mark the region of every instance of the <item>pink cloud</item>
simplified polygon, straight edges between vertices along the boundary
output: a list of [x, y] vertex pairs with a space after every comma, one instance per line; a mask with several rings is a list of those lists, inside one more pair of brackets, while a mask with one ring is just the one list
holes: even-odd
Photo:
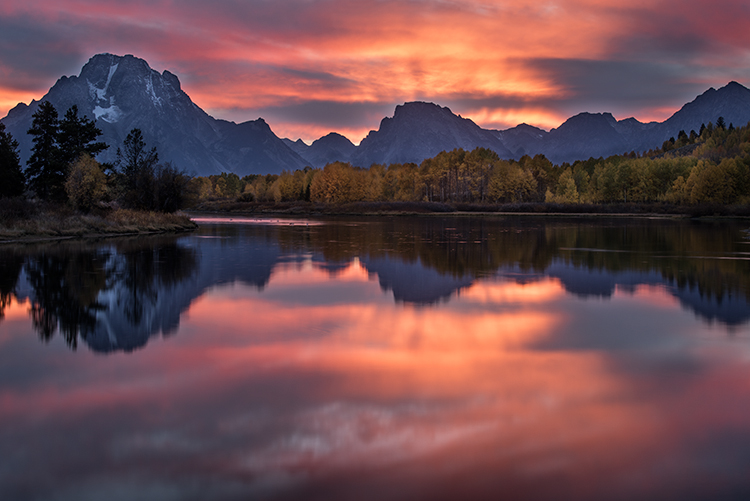
[[[356, 142], [380, 119], [359, 114], [356, 123], [321, 125], [322, 116], [277, 116], [267, 110], [294, 103], [367, 103], [390, 107], [416, 98], [450, 105], [447, 101], [485, 100], [484, 105], [451, 106], [456, 112], [473, 119], [483, 126], [502, 127], [524, 122], [552, 128], [577, 111], [613, 111], [620, 115], [664, 119], [679, 106], [710, 85], [722, 85], [731, 80], [750, 80], [743, 55], [750, 43], [745, 24], [750, 15], [744, 2], [729, 0], [705, 5], [700, 2], [618, 2], [587, 0], [572, 0], [553, 2], [441, 1], [377, 2], [337, 1], [217, 2], [208, 7], [204, 2], [96, 2], [87, 0], [33, 1], [2, 6], [3, 25], [22, 22], [47, 36], [32, 48], [39, 57], [55, 58], [59, 50], [80, 55], [68, 64], [68, 74], [76, 73], [87, 58], [97, 52], [130, 53], [147, 60], [156, 70], [168, 69], [179, 76], [186, 91], [198, 105], [219, 117], [243, 121], [264, 116], [280, 135], [300, 135], [309, 141], [330, 130], [348, 132]], [[12, 86], [13, 74], [29, 73], [23, 62], [4, 55], [0, 60], [0, 106], [5, 112], [13, 101], [29, 95]], [[43, 73], [33, 72], [24, 89], [48, 89], [58, 76], [59, 65]], [[592, 101], [590, 81], [601, 71], [617, 71], [626, 76], [600, 90]], [[12, 53], [14, 41], [0, 38], [5, 55]], [[486, 102], [500, 99], [507, 102], [489, 107]], [[649, 77], [638, 79], [639, 71]]]

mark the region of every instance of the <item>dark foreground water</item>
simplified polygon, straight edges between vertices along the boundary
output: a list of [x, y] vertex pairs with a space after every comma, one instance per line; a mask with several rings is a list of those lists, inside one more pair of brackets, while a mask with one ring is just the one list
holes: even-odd
[[750, 223], [693, 223], [685, 221], [466, 218], [282, 220], [203, 220], [201, 230], [193, 235], [0, 248], [0, 498], [5, 500], [406, 499], [749, 499], [750, 491]]

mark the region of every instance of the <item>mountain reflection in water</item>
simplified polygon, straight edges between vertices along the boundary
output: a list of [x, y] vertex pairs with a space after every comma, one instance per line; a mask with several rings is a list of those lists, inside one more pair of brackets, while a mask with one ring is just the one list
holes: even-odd
[[750, 344], [748, 340], [748, 244], [743, 223], [694, 223], [683, 221], [430, 217], [342, 219], [205, 222], [193, 235], [0, 247], [0, 491], [3, 499], [275, 500], [422, 499], [746, 499], [750, 494]]
[[558, 279], [567, 292], [578, 297], [609, 298], [616, 290], [631, 291], [642, 285], [662, 287], [685, 307], [704, 319], [735, 327], [749, 321], [750, 247], [743, 225], [690, 223], [682, 221], [596, 221], [576, 220], [546, 221], [517, 218], [468, 218], [376, 219], [318, 222], [312, 225], [281, 220], [235, 218], [218, 225], [207, 219], [198, 236], [140, 238], [101, 245], [82, 243], [0, 248], [0, 319], [11, 296], [30, 301], [30, 314], [34, 328], [45, 342], [57, 332], [75, 349], [79, 336], [93, 351], [132, 350], [144, 346], [150, 336], [175, 332], [182, 313], [207, 290], [220, 285], [242, 283], [263, 290], [277, 267], [286, 263], [301, 263], [307, 259], [333, 277], [356, 258], [385, 291], [390, 291], [396, 302], [425, 306], [448, 300], [479, 281], [508, 280], [523, 284], [548, 278]]

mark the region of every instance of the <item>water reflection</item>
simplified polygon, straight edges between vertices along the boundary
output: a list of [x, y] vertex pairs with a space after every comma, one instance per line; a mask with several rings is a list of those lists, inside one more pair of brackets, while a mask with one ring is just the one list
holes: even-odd
[[[316, 225], [245, 224], [205, 225], [196, 236], [0, 249], [0, 291], [4, 313], [0, 333], [0, 489], [8, 499], [384, 499], [742, 499], [750, 494], [747, 472], [750, 465], [750, 345], [745, 332], [748, 284], [742, 226], [660, 222], [511, 221], [454, 219], [329, 221]], [[35, 337], [42, 332], [52, 333], [43, 347]], [[131, 351], [127, 356], [98, 356], [116, 350]], [[93, 349], [72, 352], [75, 342]], [[161, 342], [157, 334], [178, 333]]]
[[175, 237], [140, 240], [119, 239], [105, 245], [71, 243], [22, 248], [14, 247], [0, 250], [0, 260], [2, 264], [2, 305], [6, 307], [11, 296], [30, 303], [29, 312], [33, 327], [43, 341], [48, 342], [59, 332], [69, 347], [77, 349], [79, 337], [91, 348], [97, 351], [125, 350], [130, 351], [145, 345], [150, 335], [173, 332], [179, 323], [179, 314], [190, 304], [191, 297], [177, 310], [170, 308], [183, 283], [193, 276], [198, 263], [194, 249], [178, 245]]
[[570, 220], [547, 221], [535, 219], [505, 218], [486, 219], [466, 218], [423, 218], [416, 222], [410, 218], [372, 219], [343, 224], [321, 224], [311, 227], [278, 225], [261, 227], [236, 225], [214, 227], [209, 230], [228, 239], [260, 239], [277, 254], [279, 262], [308, 254], [322, 267], [333, 272], [357, 258], [376, 277], [384, 290], [391, 292], [398, 303], [430, 304], [446, 300], [480, 280], [496, 277], [513, 279], [520, 283], [550, 276], [559, 278], [568, 291], [580, 297], [610, 297], [616, 288], [628, 289], [641, 285], [663, 284], [700, 316], [737, 325], [750, 319], [747, 304], [750, 276], [746, 261], [750, 258], [750, 249], [743, 224], [699, 224], [682, 221]]
[[10, 306], [10, 302], [16, 290], [18, 281], [24, 262], [24, 254], [11, 251], [5, 253], [1, 253], [0, 262], [0, 321], [4, 318], [6, 308]]
[[568, 293], [580, 298], [611, 298], [615, 291], [628, 292], [643, 286], [659, 286], [702, 319], [736, 327], [750, 321], [750, 269], [747, 265], [750, 247], [742, 224], [698, 224], [681, 221], [552, 220], [513, 218], [403, 218], [314, 221], [236, 220], [226, 225], [207, 220], [198, 236], [119, 240], [104, 245], [80, 243], [31, 247], [5, 247], [0, 249], [0, 320], [11, 297], [30, 298], [30, 315], [35, 331], [47, 342], [58, 332], [72, 349], [77, 348], [79, 338], [95, 351], [131, 350], [144, 346], [152, 335], [173, 333], [178, 327], [181, 313], [206, 291], [225, 284], [242, 283], [263, 290], [281, 265], [309, 262], [333, 279], [355, 261], [399, 303], [431, 306], [472, 290], [477, 284], [500, 280], [526, 284], [556, 278]]

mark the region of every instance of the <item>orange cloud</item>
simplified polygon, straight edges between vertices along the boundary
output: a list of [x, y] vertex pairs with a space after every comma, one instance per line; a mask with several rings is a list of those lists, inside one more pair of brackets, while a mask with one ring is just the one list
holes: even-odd
[[[563, 0], [552, 2], [461, 1], [365, 2], [350, 0], [319, 1], [217, 2], [209, 8], [201, 2], [96, 2], [88, 0], [32, 1], [1, 6], [4, 20], [0, 27], [7, 33], [33, 33], [27, 42], [10, 35], [2, 45], [7, 75], [0, 79], [0, 89], [12, 88], [7, 82], [23, 74], [35, 90], [48, 87], [58, 76], [58, 64], [39, 70], [40, 54], [53, 61], [60, 52], [78, 55], [68, 74], [77, 72], [85, 60], [96, 52], [132, 53], [149, 61], [155, 69], [168, 69], [180, 77], [184, 88], [197, 104], [217, 117], [242, 121], [264, 117], [277, 134], [310, 141], [332, 130], [344, 133], [357, 143], [384, 115], [364, 114], [352, 105], [366, 103], [389, 109], [407, 100], [429, 100], [445, 105], [451, 100], [462, 103], [452, 109], [486, 127], [507, 127], [522, 122], [549, 128], [580, 111], [614, 111], [619, 118], [634, 115], [643, 120], [664, 119], [708, 86], [750, 78], [744, 70], [750, 40], [747, 34], [745, 5], [740, 0], [725, 0], [711, 4], [670, 0], [618, 3], [602, 0]], [[321, 111], [315, 116], [276, 113], [278, 107], [305, 103], [336, 103], [352, 106], [352, 118], [324, 124], [326, 113]], [[33, 94], [0, 90], [0, 112]], [[618, 77], [604, 86], [597, 83], [599, 74], [616, 70]], [[470, 104], [470, 100], [497, 101], [494, 105]]]

